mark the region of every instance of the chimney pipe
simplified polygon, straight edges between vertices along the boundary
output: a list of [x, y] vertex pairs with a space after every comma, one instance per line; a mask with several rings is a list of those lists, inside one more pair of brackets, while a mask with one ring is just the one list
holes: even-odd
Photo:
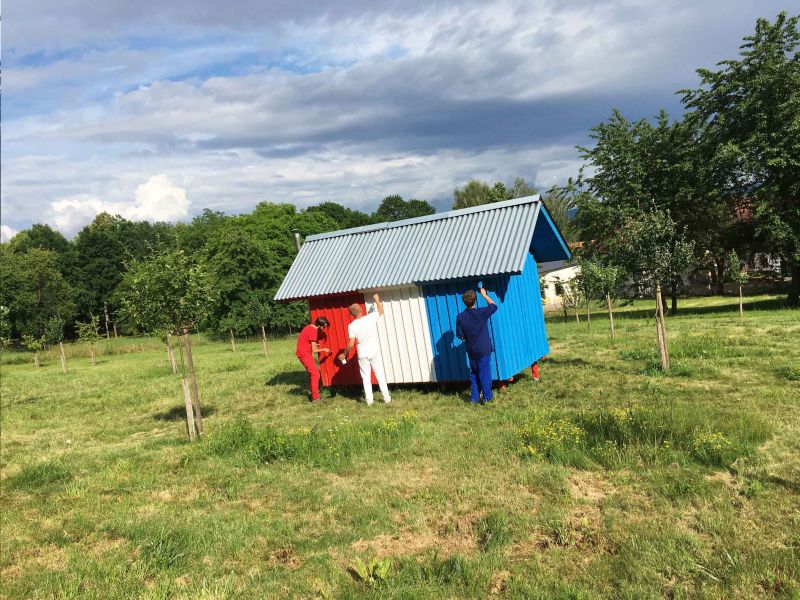
[[297, 229], [293, 229], [295, 230], [292, 230], [297, 251], [299, 253], [302, 245], [299, 231]]

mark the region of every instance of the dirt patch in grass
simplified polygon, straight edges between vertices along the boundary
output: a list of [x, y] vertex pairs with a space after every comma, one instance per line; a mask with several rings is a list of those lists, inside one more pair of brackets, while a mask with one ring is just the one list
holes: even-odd
[[583, 500], [590, 503], [599, 503], [606, 497], [615, 491], [614, 486], [599, 474], [591, 471], [572, 471], [566, 481], [570, 495], [574, 498]]
[[502, 570], [493, 574], [490, 580], [488, 591], [488, 596], [499, 596], [506, 590], [507, 582], [511, 575], [510, 571]]
[[15, 579], [25, 572], [46, 571], [58, 571], [65, 570], [67, 566], [66, 549], [53, 545], [47, 545], [45, 546], [32, 546], [25, 548], [16, 555], [14, 563], [4, 567], [0, 573], [0, 578], [5, 581]]
[[373, 553], [378, 557], [415, 555], [430, 549], [437, 549], [439, 556], [449, 556], [455, 554], [468, 554], [478, 551], [478, 544], [474, 530], [474, 523], [482, 515], [476, 514], [466, 514], [456, 515], [448, 514], [421, 531], [414, 531], [406, 530], [391, 534], [384, 534], [368, 540], [361, 539], [351, 544], [351, 548], [357, 553]]

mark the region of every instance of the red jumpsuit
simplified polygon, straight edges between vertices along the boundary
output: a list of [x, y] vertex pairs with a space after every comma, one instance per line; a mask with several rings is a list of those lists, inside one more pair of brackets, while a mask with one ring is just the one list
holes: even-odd
[[309, 324], [303, 328], [297, 340], [296, 355], [309, 374], [312, 401], [319, 400], [319, 387], [320, 373], [312, 352], [312, 342], [317, 342], [319, 339], [319, 331], [316, 326]]

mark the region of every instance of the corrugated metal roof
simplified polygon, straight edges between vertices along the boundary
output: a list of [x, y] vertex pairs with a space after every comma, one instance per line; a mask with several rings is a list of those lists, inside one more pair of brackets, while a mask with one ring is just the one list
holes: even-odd
[[539, 195], [401, 221], [379, 224], [310, 236], [306, 240], [275, 296], [275, 300], [290, 300], [374, 288], [518, 272], [524, 267], [540, 208]]

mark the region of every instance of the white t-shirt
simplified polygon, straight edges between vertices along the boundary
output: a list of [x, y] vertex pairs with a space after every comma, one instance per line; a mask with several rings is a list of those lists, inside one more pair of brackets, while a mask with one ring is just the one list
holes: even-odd
[[362, 358], [371, 358], [378, 354], [380, 349], [377, 324], [380, 314], [376, 311], [359, 318], [350, 323], [348, 327], [348, 334], [350, 338], [356, 338], [358, 343], [357, 350], [358, 356]]

